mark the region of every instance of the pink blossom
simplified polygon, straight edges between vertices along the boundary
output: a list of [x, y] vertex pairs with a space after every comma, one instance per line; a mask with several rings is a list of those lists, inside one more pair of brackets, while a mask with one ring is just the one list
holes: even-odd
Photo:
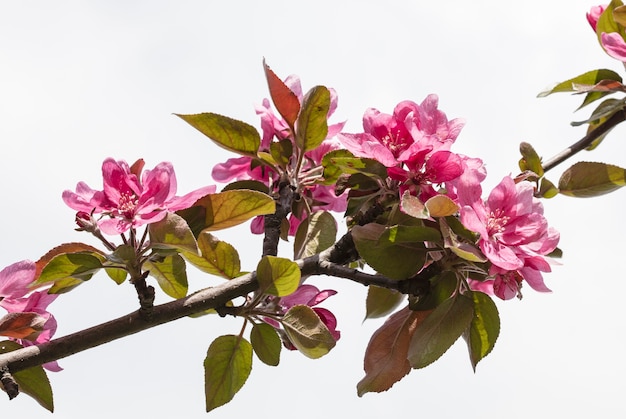
[[9, 265], [0, 271], [0, 307], [2, 303], [14, 299], [22, 297], [30, 291], [29, 286], [34, 280], [36, 269], [35, 263], [29, 260], [25, 260]]
[[595, 31], [596, 29], [598, 20], [606, 8], [607, 5], [599, 5], [597, 6], [593, 6], [590, 10], [586, 15], [588, 21], [590, 25], [593, 29]]
[[143, 160], [139, 160], [131, 167], [123, 160], [117, 161], [108, 157], [102, 164], [103, 182], [104, 189], [100, 191], [93, 190], [83, 182], [77, 183], [76, 192], [64, 191], [62, 197], [66, 204], [74, 210], [106, 216], [98, 221], [99, 228], [106, 234], [120, 234], [132, 228], [162, 220], [168, 211], [172, 212], [192, 206], [199, 198], [215, 192], [215, 186], [207, 186], [196, 190], [181, 197], [175, 196], [177, 185], [175, 174], [171, 163], [165, 162], [160, 163], [153, 169], [142, 172]]
[[622, 35], [617, 32], [607, 33], [602, 32], [601, 37], [601, 43], [608, 55], [616, 59], [621, 61], [626, 62], [626, 43]]
[[338, 137], [344, 146], [357, 157], [373, 158], [388, 167], [394, 167], [405, 161], [409, 160], [416, 154], [427, 150], [428, 154], [441, 150], [448, 150], [459, 134], [464, 122], [458, 118], [449, 122], [444, 112], [437, 109], [438, 103], [438, 97], [434, 94], [429, 96], [419, 105], [411, 101], [403, 101], [396, 106], [392, 115], [382, 113], [376, 109], [372, 108], [366, 110], [363, 119], [364, 132], [357, 134], [339, 133]]
[[517, 295], [520, 287], [515, 288], [516, 283], [521, 285], [518, 276], [526, 280], [533, 289], [544, 292], [549, 290], [543, 282], [541, 272], [550, 272], [550, 266], [545, 256], [555, 249], [559, 240], [559, 234], [555, 229], [548, 227], [547, 222], [543, 215], [543, 206], [533, 195], [534, 189], [531, 183], [523, 181], [517, 184], [507, 175], [494, 189], [485, 202], [477, 201], [470, 205], [466, 205], [461, 208], [461, 220], [464, 226], [480, 235], [478, 245], [483, 253], [493, 265], [489, 274], [495, 278], [493, 285], [495, 294], [502, 298], [510, 298], [514, 290]]

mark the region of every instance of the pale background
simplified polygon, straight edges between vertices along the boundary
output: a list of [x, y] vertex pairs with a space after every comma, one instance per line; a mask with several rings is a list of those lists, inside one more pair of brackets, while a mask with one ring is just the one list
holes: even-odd
[[[60, 201], [61, 192], [83, 179], [96, 188], [101, 186], [100, 164], [108, 155], [131, 162], [143, 156], [149, 168], [166, 159], [177, 168], [180, 195], [210, 182], [211, 165], [230, 157], [172, 113], [218, 112], [260, 126], [252, 106], [268, 96], [262, 69], [263, 56], [278, 75], [300, 74], [305, 90], [319, 83], [337, 89], [340, 104], [333, 121], [347, 120], [347, 132], [359, 131], [363, 112], [369, 106], [389, 113], [400, 100], [420, 101], [429, 93], [440, 94], [440, 107], [450, 117], [468, 119], [454, 150], [484, 159], [488, 167], [487, 188], [517, 169], [519, 141], [529, 141], [547, 158], [584, 135], [584, 128], [571, 128], [568, 122], [585, 118], [591, 109], [573, 113], [582, 98], [565, 95], [538, 100], [535, 95], [549, 85], [598, 67], [623, 71], [620, 64], [602, 53], [584, 16], [594, 2], [578, 0], [508, 2], [486, 1], [319, 1], [311, 2], [281, 1], [89, 1], [1, 1], [0, 6], [0, 190], [4, 196], [0, 210], [1, 242], [0, 267], [22, 259], [36, 259], [58, 243], [89, 240], [87, 235], [74, 232], [73, 212]], [[473, 372], [462, 340], [432, 366], [413, 372], [388, 392], [357, 397], [355, 386], [362, 377], [362, 358], [369, 336], [382, 322], [363, 322], [365, 287], [342, 280], [315, 278], [312, 283], [340, 291], [323, 305], [336, 312], [343, 337], [328, 357], [315, 361], [284, 351], [279, 368], [268, 367], [256, 360], [249, 381], [231, 403], [210, 413], [213, 418], [251, 417], [463, 417], [467, 418], [624, 417], [623, 395], [626, 366], [624, 359], [623, 247], [625, 190], [590, 201], [561, 197], [545, 202], [548, 219], [562, 234], [563, 264], [545, 279], [553, 294], [537, 294], [526, 288], [523, 301], [498, 302], [503, 330], [493, 353]], [[64, 372], [49, 374], [55, 391], [56, 418], [162, 417], [205, 418], [202, 361], [213, 337], [239, 331], [241, 321], [207, 317], [179, 321], [61, 360]], [[51, 305], [61, 336], [135, 310], [137, 300], [129, 284], [118, 286], [101, 274]], [[253, 269], [260, 254], [260, 236], [251, 240], [246, 226], [217, 234], [240, 248], [244, 269]], [[623, 129], [616, 129], [596, 152], [579, 157], [626, 165]], [[50, 415], [26, 395], [10, 402], [0, 394], [0, 416], [45, 417]], [[190, 270], [192, 289], [216, 284], [218, 280]], [[556, 181], [562, 167], [550, 176]]]

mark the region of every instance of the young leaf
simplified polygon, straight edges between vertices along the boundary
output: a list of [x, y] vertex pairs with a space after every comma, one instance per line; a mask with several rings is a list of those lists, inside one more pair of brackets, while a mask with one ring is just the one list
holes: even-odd
[[335, 241], [337, 232], [337, 224], [335, 219], [329, 212], [323, 211], [317, 211], [308, 216], [298, 227], [294, 241], [294, 259], [298, 259], [303, 258], [317, 254], [333, 245]]
[[387, 168], [379, 162], [373, 159], [361, 157], [355, 157], [349, 150], [338, 149], [326, 153], [322, 159], [322, 164], [324, 168], [324, 184], [331, 184], [336, 183], [339, 178], [343, 175], [361, 173], [371, 177], [382, 179], [387, 178]]
[[255, 353], [262, 362], [271, 366], [278, 366], [280, 359], [280, 354], [282, 345], [281, 340], [275, 328], [265, 323], [254, 324], [250, 334], [250, 341]]
[[252, 126], [244, 122], [240, 121], [224, 116], [212, 113], [203, 113], [187, 115], [175, 114], [208, 137], [221, 147], [233, 152], [243, 155], [255, 157], [260, 145], [260, 136], [257, 130]]
[[296, 131], [296, 144], [298, 148], [304, 152], [312, 150], [318, 147], [326, 137], [328, 132], [327, 118], [330, 106], [330, 92], [325, 86], [315, 86], [304, 96], [302, 108], [298, 117]]
[[201, 252], [201, 256], [190, 253], [183, 253], [183, 255], [188, 261], [201, 270], [210, 274], [220, 276], [228, 279], [232, 279], [240, 274], [240, 258], [236, 249], [228, 243], [221, 241], [206, 231], [200, 234], [198, 238], [198, 246]]
[[210, 411], [229, 402], [245, 383], [252, 369], [252, 347], [250, 343], [240, 336], [230, 335], [223, 335], [214, 340], [207, 351], [207, 355], [204, 361], [205, 379], [206, 412]]
[[561, 194], [576, 197], [592, 197], [602, 195], [613, 191], [620, 188], [626, 184], [626, 170], [610, 164], [595, 162], [578, 162], [566, 170], [560, 178], [558, 187]]
[[242, 223], [258, 215], [270, 214], [275, 212], [275, 201], [268, 195], [257, 191], [249, 190], [230, 190], [206, 196], [200, 199], [190, 208], [176, 212], [177, 214], [184, 218], [196, 236], [203, 230], [214, 231], [234, 226]]
[[34, 283], [36, 286], [71, 279], [71, 282], [77, 284], [89, 280], [96, 272], [104, 267], [103, 263], [106, 259], [98, 252], [79, 252], [77, 253], [65, 253], [56, 255], [49, 261], [41, 271], [38, 279]]
[[534, 173], [539, 177], [543, 176], [544, 172], [541, 162], [541, 159], [533, 147], [529, 143], [523, 142], [520, 145], [520, 152], [522, 156], [519, 163], [520, 170], [524, 171], [528, 170]]
[[411, 340], [408, 352], [408, 360], [413, 368], [422, 368], [428, 366], [446, 352], [451, 345], [465, 332], [474, 316], [474, 305], [473, 300], [463, 295], [458, 294], [442, 302], [420, 325], [415, 332]]
[[143, 266], [150, 271], [150, 275], [156, 278], [161, 289], [169, 296], [177, 299], [187, 296], [188, 286], [185, 263], [182, 257], [177, 255], [166, 256], [163, 260], [158, 262], [154, 261], [146, 261]]
[[0, 335], [18, 339], [31, 338], [35, 339], [43, 329], [46, 321], [46, 318], [34, 312], [21, 312], [19, 313], [9, 313], [0, 318]]
[[432, 217], [445, 217], [453, 215], [458, 213], [459, 209], [458, 205], [451, 199], [447, 195], [438, 194], [428, 199], [424, 204], [428, 213]]
[[411, 367], [407, 359], [409, 344], [416, 329], [429, 313], [428, 311], [413, 311], [405, 308], [390, 316], [382, 326], [374, 332], [369, 342], [365, 353], [364, 366], [365, 376], [357, 385], [357, 393], [359, 398], [368, 392], [381, 392], [386, 391], [410, 372]]
[[36, 263], [36, 271], [35, 278], [38, 278], [40, 274], [43, 269], [54, 257], [58, 255], [67, 253], [90, 252], [99, 254], [105, 258], [105, 253], [92, 246], [82, 243], [73, 242], [71, 243], [65, 243], [58, 246], [54, 248], [49, 251], [39, 259]]
[[259, 290], [263, 293], [274, 295], [280, 297], [288, 295], [294, 292], [300, 284], [301, 273], [298, 265], [294, 262], [288, 259], [271, 256], [264, 256], [257, 265], [257, 279], [259, 283]]
[[471, 363], [474, 370], [476, 369], [476, 365], [486, 356], [491, 352], [499, 335], [500, 327], [500, 320], [497, 308], [492, 299], [487, 295], [483, 293], [475, 291], [471, 293], [474, 304], [474, 315], [469, 327], [463, 335], [468, 345]]
[[297, 117], [300, 111], [300, 103], [298, 98], [270, 68], [263, 59], [263, 65], [268, 85], [271, 98], [274, 105], [279, 113], [284, 119], [293, 131]]
[[[538, 97], [545, 97], [551, 94], [559, 92], [577, 92], [579, 88], [579, 85], [594, 85], [603, 80], [612, 80], [622, 82], [621, 76], [617, 73], [611, 70], [603, 69], [599, 69], [590, 71], [560, 83], [555, 86], [540, 93], [539, 93]], [[596, 100], [608, 94], [608, 92], [589, 92], [581, 105], [579, 109]]]
[[194, 236], [186, 221], [179, 215], [172, 213], [168, 213], [164, 219], [155, 223], [149, 224], [150, 244], [153, 248], [160, 249], [158, 248], [173, 249], [199, 254], [198, 245]]
[[314, 359], [319, 358], [325, 355], [335, 346], [336, 342], [326, 326], [311, 307], [304, 305], [296, 305], [289, 309], [281, 320], [281, 323], [289, 339], [298, 350], [308, 357]]
[[382, 287], [374, 286], [369, 286], [366, 301], [366, 312], [365, 319], [378, 318], [386, 316], [395, 310], [404, 298], [404, 295], [398, 291]]
[[[20, 392], [28, 395], [38, 402], [41, 406], [51, 412], [54, 411], [53, 395], [51, 385], [44, 369], [40, 366], [36, 366], [12, 374], [14, 379], [18, 385]], [[22, 345], [12, 341], [0, 341], [0, 353], [7, 353], [22, 348]]]

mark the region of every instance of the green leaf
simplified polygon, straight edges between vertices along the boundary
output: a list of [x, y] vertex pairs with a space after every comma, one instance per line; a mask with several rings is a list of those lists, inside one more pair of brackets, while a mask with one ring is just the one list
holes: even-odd
[[288, 259], [271, 256], [264, 256], [258, 263], [256, 272], [259, 285], [259, 290], [263, 293], [274, 295], [279, 297], [286, 296], [296, 291], [300, 284], [301, 273], [298, 265], [294, 262]]
[[240, 272], [240, 258], [236, 249], [228, 243], [221, 241], [206, 231], [200, 234], [198, 238], [198, 246], [201, 252], [201, 256], [191, 253], [183, 253], [183, 256], [191, 263], [199, 269], [210, 274], [220, 276], [229, 279], [239, 276]]
[[296, 129], [296, 144], [298, 148], [304, 152], [312, 150], [318, 147], [326, 137], [328, 132], [327, 119], [328, 113], [330, 106], [330, 92], [325, 86], [315, 86], [304, 96], [302, 108], [298, 117]]
[[257, 130], [252, 126], [244, 122], [240, 121], [224, 116], [212, 113], [203, 113], [187, 115], [175, 114], [209, 138], [221, 147], [233, 152], [244, 155], [255, 157], [260, 145], [260, 136]]
[[[28, 395], [38, 402], [41, 406], [51, 412], [54, 411], [53, 395], [51, 385], [44, 369], [40, 366], [36, 366], [12, 374], [15, 381], [18, 384], [20, 392]], [[22, 345], [12, 341], [0, 341], [0, 353], [7, 353], [22, 348]]]
[[355, 245], [359, 254], [365, 261], [369, 265], [380, 273], [391, 278], [399, 280], [408, 278], [416, 274], [424, 265], [428, 250], [423, 242], [441, 241], [441, 234], [433, 228], [418, 226], [397, 226], [387, 227], [373, 222], [364, 226], [356, 226], [351, 230]]
[[595, 162], [578, 162], [566, 170], [560, 178], [558, 187], [561, 194], [576, 197], [592, 197], [602, 195], [613, 191], [620, 188], [626, 184], [626, 170], [622, 168], [610, 164]]
[[617, 32], [623, 35], [624, 34], [624, 30], [616, 21], [614, 17], [614, 10], [619, 7], [624, 5], [621, 0], [613, 0], [606, 7], [604, 12], [600, 16], [596, 25], [596, 32], [600, 45], [602, 45], [601, 40], [601, 33], [608, 33]]
[[271, 366], [278, 366], [280, 359], [280, 354], [282, 345], [281, 340], [275, 328], [266, 323], [260, 323], [254, 325], [251, 331], [250, 340], [255, 353], [260, 360], [264, 363]]
[[326, 326], [315, 312], [309, 306], [303, 305], [297, 305], [290, 308], [281, 320], [281, 323], [290, 341], [296, 348], [306, 356], [313, 359], [319, 358], [325, 355], [335, 346], [336, 342]]
[[[600, 121], [607, 119], [617, 112], [623, 110], [625, 106], [625, 100], [623, 99], [618, 100], [614, 99], [608, 99], [600, 104], [594, 111], [590, 117], [584, 120], [571, 122], [571, 126], [579, 126], [585, 124], [600, 123]], [[592, 147], [600, 141], [597, 139], [592, 143]]]
[[471, 363], [474, 370], [480, 361], [491, 352], [499, 335], [500, 327], [500, 320], [497, 308], [492, 299], [487, 295], [483, 293], [474, 291], [471, 295], [474, 305], [474, 315], [469, 327], [463, 335], [468, 345]]
[[294, 259], [299, 259], [314, 255], [319, 253], [333, 245], [336, 239], [337, 229], [337, 224], [335, 219], [328, 211], [316, 211], [308, 216], [298, 227], [294, 241]]
[[357, 385], [357, 391], [359, 398], [368, 392], [382, 392], [388, 390], [410, 372], [411, 367], [407, 359], [408, 349], [413, 334], [421, 322], [425, 319], [429, 312], [416, 312], [405, 308], [390, 316], [380, 328], [374, 332], [367, 346], [364, 362], [365, 377]]
[[230, 190], [206, 196], [197, 201], [192, 207], [177, 212], [177, 214], [184, 218], [192, 230], [196, 238], [202, 230], [214, 231], [234, 226], [242, 223], [256, 216], [261, 215], [270, 214], [275, 212], [275, 201], [268, 195], [257, 191], [249, 190]]
[[52, 258], [44, 267], [34, 285], [38, 286], [51, 283], [58, 285], [55, 289], [54, 293], [58, 293], [68, 291], [81, 283], [90, 279], [94, 274], [104, 267], [102, 263], [106, 260], [100, 253], [94, 252], [78, 252], [76, 253], [65, 253], [59, 254]]
[[271, 97], [275, 107], [293, 131], [297, 117], [300, 111], [300, 103], [298, 98], [270, 68], [263, 59], [263, 65]]
[[457, 294], [439, 305], [419, 326], [412, 337], [408, 352], [408, 360], [413, 368], [422, 368], [429, 365], [443, 355], [449, 348], [467, 329], [474, 316], [474, 304], [473, 300], [463, 295]]
[[163, 220], [149, 224], [150, 244], [152, 248], [158, 249], [162, 248], [167, 249], [172, 249], [199, 254], [198, 245], [192, 231], [186, 221], [180, 216], [174, 213], [168, 213]]
[[143, 267], [150, 271], [150, 275], [156, 278], [161, 289], [169, 296], [176, 299], [186, 297], [188, 290], [188, 284], [184, 259], [179, 255], [171, 255], [158, 262], [149, 260], [144, 263]]
[[207, 355], [204, 361], [205, 379], [206, 412], [210, 411], [229, 402], [245, 383], [252, 369], [252, 345], [246, 340], [240, 336], [230, 335], [224, 335], [214, 340], [207, 351]]
[[386, 316], [394, 311], [405, 298], [403, 294], [395, 290], [371, 285], [368, 288], [368, 292], [366, 300], [366, 310], [365, 319], [379, 318]]

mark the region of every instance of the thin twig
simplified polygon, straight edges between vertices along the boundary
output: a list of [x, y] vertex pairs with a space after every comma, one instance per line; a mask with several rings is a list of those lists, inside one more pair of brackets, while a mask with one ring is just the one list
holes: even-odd
[[546, 172], [568, 159], [580, 151], [586, 148], [593, 143], [593, 141], [607, 133], [618, 124], [626, 120], [626, 109], [622, 109], [614, 114], [601, 125], [586, 135], [580, 140], [551, 158], [549, 159], [542, 165], [544, 172]]

